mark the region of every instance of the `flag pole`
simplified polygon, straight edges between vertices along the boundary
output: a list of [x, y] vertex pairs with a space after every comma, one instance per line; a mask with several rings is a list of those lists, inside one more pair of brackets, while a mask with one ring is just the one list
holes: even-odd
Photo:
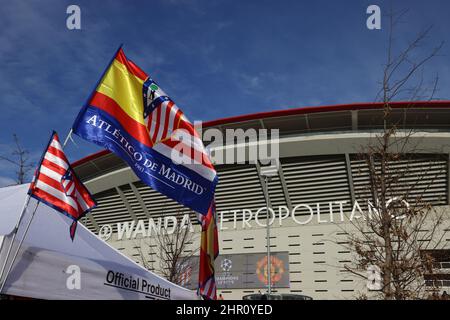
[[[25, 231], [21, 239], [16, 251], [14, 255], [11, 263], [8, 268], [8, 271], [5, 273], [5, 271], [12, 249], [14, 245], [20, 224], [22, 221], [27, 208], [30, 201], [31, 197], [29, 193], [28, 193], [24, 204], [18, 221], [14, 229], [14, 234], [11, 240], [5, 259], [4, 263], [2, 265], [0, 272], [0, 295], [3, 290], [10, 272], [14, 264], [21, 247], [26, 236], [32, 221], [41, 201], [38, 201], [30, 219], [28, 223]], [[73, 130], [71, 128], [66, 138], [62, 147], [64, 149], [66, 145], [71, 137]], [[5, 279], [2, 281], [3, 275], [5, 275]], [[40, 162], [42, 164], [42, 158]], [[48, 145], [46, 149], [48, 149]]]
[[[5, 285], [8, 278], [10, 272], [14, 264], [19, 252], [25, 238], [38, 207], [40, 203], [38, 201], [34, 209], [31, 217], [28, 223], [24, 232], [24, 234], [20, 241], [17, 249], [10, 264], [6, 273], [6, 274], [5, 278], [0, 287], [0, 294], [3, 290]], [[7, 261], [8, 260], [5, 260], [5, 266]], [[16, 235], [17, 233], [17, 229], [15, 234]]]

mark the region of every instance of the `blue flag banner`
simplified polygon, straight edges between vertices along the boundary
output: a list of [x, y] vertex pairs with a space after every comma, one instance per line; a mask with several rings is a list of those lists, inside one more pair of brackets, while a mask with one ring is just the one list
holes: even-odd
[[207, 214], [213, 199], [218, 177], [200, 138], [194, 127], [176, 105], [147, 74], [126, 57], [122, 49], [119, 49], [73, 125], [73, 132], [82, 138], [110, 150], [127, 162], [138, 177], [145, 183], [157, 191], [203, 215]]

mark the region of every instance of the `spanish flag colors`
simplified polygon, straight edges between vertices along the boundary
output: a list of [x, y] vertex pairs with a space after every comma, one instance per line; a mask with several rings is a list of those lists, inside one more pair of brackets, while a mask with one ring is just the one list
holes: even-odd
[[131, 61], [127, 59], [121, 47], [115, 55], [85, 106], [83, 107], [72, 128], [74, 133], [87, 140], [95, 143], [110, 150], [126, 161], [140, 179], [154, 189], [201, 214], [206, 215], [212, 202], [218, 178], [200, 137], [191, 123], [173, 101], [147, 74]]
[[199, 221], [202, 227], [200, 255], [199, 278], [199, 286], [198, 290], [200, 295], [206, 299], [215, 300], [217, 299], [214, 262], [219, 253], [218, 234], [216, 219], [216, 212], [215, 203], [214, 200], [206, 216], [200, 214]]

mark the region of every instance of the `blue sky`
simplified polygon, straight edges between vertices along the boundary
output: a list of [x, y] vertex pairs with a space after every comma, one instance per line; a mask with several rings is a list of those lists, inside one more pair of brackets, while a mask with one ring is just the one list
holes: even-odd
[[[76, 116], [118, 45], [123, 42], [125, 53], [155, 79], [183, 110], [191, 120], [210, 120], [234, 115], [304, 106], [373, 101], [378, 89], [386, 54], [387, 32], [386, 14], [392, 1], [323, 1], [208, 0], [88, 1], [16, 1], [3, 1], [0, 11], [0, 124], [0, 156], [10, 153], [13, 132], [17, 134], [34, 159], [39, 158], [52, 130], [57, 130], [62, 138], [66, 135]], [[421, 50], [429, 50], [440, 42], [449, 40], [450, 20], [448, 16], [450, 5], [448, 1], [431, 0], [427, 1], [394, 1], [394, 9], [410, 9], [395, 33], [396, 46], [403, 47], [427, 26], [434, 25]], [[439, 74], [439, 90], [437, 98], [450, 99], [450, 70], [448, 62], [450, 46], [447, 42], [440, 54], [425, 69], [425, 79]], [[78, 147], [70, 144], [66, 150], [71, 162], [101, 149], [75, 137]], [[368, 30], [366, 26], [366, 7], [371, 4], [380, 5], [382, 12], [382, 30]], [[66, 25], [66, 7], [75, 3], [81, 7], [81, 30], [67, 30]], [[11, 183], [14, 176], [14, 168], [0, 160], [0, 186]]]

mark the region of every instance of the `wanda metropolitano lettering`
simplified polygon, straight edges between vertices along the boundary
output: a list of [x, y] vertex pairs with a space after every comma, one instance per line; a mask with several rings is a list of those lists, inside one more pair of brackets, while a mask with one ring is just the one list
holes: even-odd
[[[289, 220], [297, 225], [306, 225], [312, 223], [342, 223], [346, 221], [352, 221], [355, 219], [371, 219], [379, 214], [379, 209], [369, 200], [365, 201], [364, 204], [360, 201], [355, 200], [352, 205], [352, 210], [349, 212], [345, 212], [344, 207], [349, 203], [345, 201], [334, 201], [327, 203], [301, 204], [293, 206], [291, 210], [286, 206], [280, 206], [273, 208], [262, 207], [256, 210], [248, 209], [240, 209], [219, 211], [217, 216], [219, 229], [223, 231], [228, 230], [235, 230], [239, 228], [248, 229], [255, 227], [266, 227], [267, 220], [266, 215], [268, 210], [270, 216], [269, 221], [269, 225], [274, 226], [283, 226], [283, 223]], [[195, 231], [189, 214], [184, 214], [182, 217], [173, 215], [162, 217], [119, 222], [116, 225], [117, 235], [117, 240], [131, 239], [135, 239], [139, 237], [151, 237], [160, 234], [163, 228], [168, 234], [172, 234], [177, 230], [182, 230], [188, 228], [190, 233]], [[106, 224], [100, 228], [99, 235], [102, 239], [107, 240], [112, 236], [112, 225]], [[393, 202], [399, 202], [407, 208], [409, 206], [408, 202], [395, 198], [389, 198], [385, 205], [389, 208]]]

